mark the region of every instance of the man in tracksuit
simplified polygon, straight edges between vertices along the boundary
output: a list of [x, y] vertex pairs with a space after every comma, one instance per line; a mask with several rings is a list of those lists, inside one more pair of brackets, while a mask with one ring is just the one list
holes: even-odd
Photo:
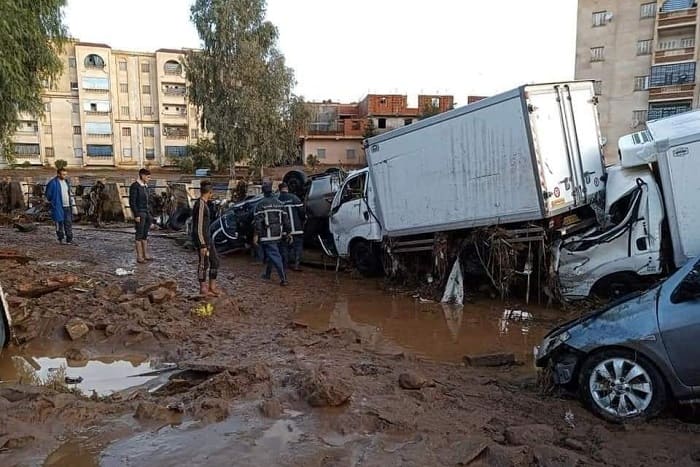
[[52, 217], [55, 223], [57, 237], [60, 243], [63, 243], [65, 237], [66, 244], [73, 245], [72, 219], [72, 207], [75, 205], [71, 190], [71, 186], [67, 179], [67, 172], [65, 168], [57, 170], [57, 176], [50, 180], [46, 187], [45, 194], [52, 207]]
[[268, 179], [264, 179], [262, 185], [262, 190], [264, 197], [256, 206], [254, 215], [255, 231], [254, 243], [260, 242], [265, 260], [266, 267], [262, 277], [267, 280], [271, 278], [272, 266], [276, 269], [280, 279], [280, 285], [284, 286], [288, 285], [287, 279], [280, 251], [280, 242], [286, 239], [291, 230], [289, 218], [283, 206], [277, 197], [273, 195], [272, 182]]
[[[213, 190], [211, 182], [207, 181], [203, 181], [200, 186], [200, 198], [195, 201], [192, 216], [192, 240], [199, 254], [198, 277], [201, 296], [219, 296], [219, 291], [216, 284], [219, 266], [219, 260], [215, 245], [210, 235], [209, 229], [211, 221], [208, 203], [211, 198]], [[209, 282], [207, 283], [207, 270]]]
[[129, 191], [129, 205], [133, 214], [135, 223], [135, 246], [138, 264], [154, 260], [148, 253], [148, 233], [153, 220], [150, 213], [148, 186], [151, 176], [149, 169], [140, 168], [138, 178], [135, 182], [131, 184]]
[[286, 183], [279, 184], [279, 192], [278, 199], [284, 205], [290, 221], [291, 230], [290, 232], [292, 241], [283, 242], [281, 246], [283, 250], [283, 258], [285, 267], [289, 267], [295, 271], [301, 271], [300, 264], [302, 254], [304, 237], [303, 224], [305, 217], [304, 206], [299, 197], [289, 191]]

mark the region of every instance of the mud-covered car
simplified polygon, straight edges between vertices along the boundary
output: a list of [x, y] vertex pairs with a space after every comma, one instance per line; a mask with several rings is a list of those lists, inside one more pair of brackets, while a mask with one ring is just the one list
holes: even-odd
[[619, 422], [635, 418], [649, 418], [659, 413], [672, 398], [684, 403], [700, 397], [700, 282], [700, 258], [696, 258], [651, 290], [625, 297], [597, 311], [559, 326], [546, 335], [540, 346], [535, 349], [536, 365], [551, 369], [555, 384], [578, 390], [582, 401], [594, 412], [608, 421]]
[[3, 289], [0, 283], [0, 350], [5, 347], [10, 343], [11, 337], [11, 319], [10, 312]]

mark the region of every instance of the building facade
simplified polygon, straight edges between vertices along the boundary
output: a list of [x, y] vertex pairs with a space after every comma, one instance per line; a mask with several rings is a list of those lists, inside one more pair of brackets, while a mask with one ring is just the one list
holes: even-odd
[[187, 100], [187, 87], [182, 60], [185, 50], [159, 49], [154, 54], [113, 50], [109, 45], [78, 42], [71, 42], [66, 45], [63, 56], [64, 73], [53, 82], [44, 83], [44, 118], [22, 116], [13, 139], [15, 162], [21, 164], [27, 162], [33, 165], [53, 165], [56, 160], [63, 159], [72, 167], [93, 166], [141, 167], [146, 165], [163, 166], [173, 165], [175, 160], [186, 153], [186, 145], [193, 144], [202, 136], [197, 111]]
[[612, 164], [618, 160], [617, 142], [620, 136], [642, 129], [645, 122], [682, 112], [698, 107], [698, 90], [696, 79], [698, 28], [698, 9], [694, 0], [579, 0], [575, 78], [595, 80], [596, 92], [599, 96], [600, 123], [604, 138], [606, 162]]
[[426, 113], [434, 114], [450, 110], [454, 105], [454, 97], [447, 95], [418, 95], [418, 107], [409, 107], [407, 96], [392, 94], [369, 94], [358, 103], [345, 104], [328, 101], [307, 103], [307, 107], [311, 116], [307, 131], [301, 136], [302, 150], [305, 160], [311, 156], [315, 157], [319, 164], [328, 165], [363, 166], [367, 163], [362, 143], [367, 133], [368, 125], [372, 125], [374, 135], [412, 124], [425, 116]]

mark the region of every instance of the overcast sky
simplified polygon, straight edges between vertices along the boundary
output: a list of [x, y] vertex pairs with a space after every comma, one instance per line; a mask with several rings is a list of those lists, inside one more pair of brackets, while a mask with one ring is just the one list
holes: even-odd
[[[489, 95], [527, 83], [573, 79], [576, 29], [576, 0], [309, 0], [268, 0], [268, 17], [280, 30], [279, 46], [294, 70], [297, 82], [296, 92], [309, 100], [357, 101], [369, 92], [407, 94], [413, 104], [418, 93], [445, 93], [455, 95], [457, 104], [466, 104], [466, 95]], [[116, 49], [150, 51], [160, 48], [199, 47], [200, 41], [189, 19], [189, 10], [192, 0], [68, 0], [66, 19], [71, 35], [83, 41], [105, 43]]]

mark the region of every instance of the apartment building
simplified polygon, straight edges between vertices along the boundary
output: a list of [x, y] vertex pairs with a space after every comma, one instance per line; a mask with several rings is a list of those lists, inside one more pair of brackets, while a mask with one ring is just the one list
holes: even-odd
[[594, 79], [599, 101], [600, 122], [604, 138], [606, 162], [613, 163], [618, 159], [617, 141], [622, 135], [642, 129], [645, 121], [661, 118], [698, 107], [698, 87], [696, 83], [698, 20], [698, 9], [695, 0], [579, 0], [578, 13], [576, 63], [576, 79]]
[[418, 95], [418, 107], [409, 107], [407, 95], [387, 94], [369, 94], [358, 103], [343, 104], [329, 101], [307, 103], [311, 116], [307, 131], [301, 137], [303, 154], [306, 159], [310, 155], [317, 157], [320, 164], [333, 165], [362, 166], [366, 164], [366, 158], [362, 144], [368, 123], [372, 122], [374, 133], [378, 134], [411, 124], [423, 117], [425, 112], [438, 113], [451, 109], [454, 105], [454, 97], [449, 95]]
[[44, 118], [23, 115], [13, 139], [16, 163], [28, 162], [33, 165], [53, 165], [55, 160], [62, 159], [73, 167], [94, 166], [140, 167], [148, 164], [156, 166], [172, 165], [177, 158], [185, 154], [187, 145], [195, 143], [201, 136], [196, 109], [187, 102], [187, 87], [182, 62], [183, 50], [160, 49], [152, 53], [144, 53], [113, 50], [109, 45], [81, 42], [67, 43], [63, 56], [64, 72], [53, 82], [44, 83]]

